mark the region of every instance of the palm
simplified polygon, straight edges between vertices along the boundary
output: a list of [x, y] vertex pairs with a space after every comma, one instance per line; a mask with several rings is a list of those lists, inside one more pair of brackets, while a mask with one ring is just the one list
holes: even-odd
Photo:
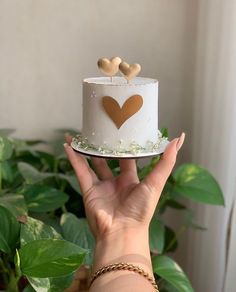
[[146, 217], [148, 208], [146, 206], [150, 204], [150, 200], [147, 200], [147, 195], [142, 184], [139, 183], [136, 177], [133, 173], [122, 173], [120, 176], [103, 181], [99, 181], [85, 194], [84, 199], [86, 211], [89, 218], [95, 218], [96, 223], [99, 233], [104, 233], [112, 227], [117, 229], [125, 224], [127, 227], [139, 224]]

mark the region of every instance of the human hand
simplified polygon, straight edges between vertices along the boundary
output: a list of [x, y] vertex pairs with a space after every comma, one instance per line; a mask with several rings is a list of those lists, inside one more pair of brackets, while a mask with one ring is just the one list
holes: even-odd
[[183, 132], [180, 137], [175, 139], [170, 142], [160, 160], [149, 175], [145, 177], [141, 183], [138, 178], [136, 163], [134, 159], [119, 159], [120, 169], [120, 176], [114, 177], [105, 159], [97, 158], [92, 158], [94, 170], [91, 169], [84, 156], [78, 154], [70, 147], [71, 137], [66, 138], [67, 142], [64, 146], [67, 155], [74, 169], [81, 188], [87, 217], [90, 227], [96, 239], [103, 238], [112, 234], [123, 230], [141, 228], [147, 229], [148, 227], [165, 184], [175, 164], [177, 154], [183, 143], [186, 135]]

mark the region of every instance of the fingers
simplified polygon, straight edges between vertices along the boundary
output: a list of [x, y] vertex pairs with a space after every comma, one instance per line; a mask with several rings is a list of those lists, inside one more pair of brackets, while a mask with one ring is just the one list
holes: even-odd
[[66, 143], [64, 145], [65, 151], [72, 166], [75, 172], [81, 188], [83, 193], [84, 193], [91, 188], [96, 180], [98, 180], [96, 176], [93, 171], [92, 171], [88, 165], [86, 160], [83, 156], [78, 154]]
[[136, 162], [135, 159], [121, 159], [119, 160], [120, 170], [121, 172], [125, 172], [129, 171], [133, 172], [137, 172]]
[[151, 189], [151, 191], [158, 192], [159, 196], [160, 196], [162, 190], [175, 164], [178, 151], [179, 151], [183, 144], [184, 143], [185, 135], [183, 132], [180, 137], [175, 139], [170, 142], [165, 151], [161, 159], [152, 171], [143, 181], [143, 183]]
[[113, 175], [111, 170], [108, 165], [106, 160], [101, 158], [92, 158], [92, 162], [94, 167], [97, 174], [100, 179], [105, 180], [113, 178]]
[[137, 168], [135, 159], [120, 159], [119, 161], [120, 169], [120, 173], [123, 174], [127, 174], [127, 173], [131, 174], [135, 181], [139, 182], [137, 171]]

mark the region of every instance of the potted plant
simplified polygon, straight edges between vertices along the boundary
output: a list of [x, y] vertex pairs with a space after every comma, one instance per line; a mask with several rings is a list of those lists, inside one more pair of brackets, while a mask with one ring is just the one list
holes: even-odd
[[[73, 171], [63, 151], [62, 142], [51, 143], [43, 141], [27, 141], [9, 138], [10, 131], [0, 131], [0, 290], [9, 291], [49, 291], [53, 292], [68, 291], [86, 291], [88, 287], [89, 266], [91, 266], [94, 246], [94, 240], [87, 223], [81, 192]], [[176, 250], [179, 236], [188, 228], [204, 229], [193, 222], [193, 212], [184, 204], [182, 199], [186, 198], [203, 204], [224, 205], [224, 199], [219, 185], [209, 172], [196, 164], [184, 164], [177, 167], [168, 180], [150, 225], [150, 246], [154, 273], [161, 292], [170, 291], [188, 292], [193, 291], [190, 281], [184, 272], [171, 257], [171, 253]], [[163, 216], [168, 208], [174, 208], [184, 214], [185, 219], [177, 232], [171, 229], [165, 222]], [[138, 168], [140, 181], [150, 172], [158, 161], [160, 157], [154, 157], [148, 165]], [[108, 160], [109, 165], [116, 176], [119, 172], [119, 166], [117, 160]], [[41, 144], [51, 147], [49, 151], [43, 151], [36, 147]], [[164, 131], [164, 136], [168, 133]]]

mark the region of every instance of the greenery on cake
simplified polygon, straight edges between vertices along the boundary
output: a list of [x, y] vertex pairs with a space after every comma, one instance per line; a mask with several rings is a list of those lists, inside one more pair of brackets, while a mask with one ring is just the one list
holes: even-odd
[[[82, 265], [91, 265], [94, 246], [94, 239], [88, 227], [80, 188], [70, 164], [63, 151], [63, 133], [60, 140], [54, 142], [38, 141], [25, 141], [8, 137], [11, 131], [4, 130], [0, 132], [0, 290], [15, 292], [20, 291], [53, 291], [58, 292], [63, 291], [72, 284], [74, 272]], [[205, 204], [224, 205], [223, 195], [217, 182], [209, 172], [196, 164], [189, 163], [178, 166], [169, 178], [164, 189], [150, 226], [150, 246], [154, 273], [161, 292], [172, 291], [186, 292], [194, 291], [187, 276], [171, 256], [177, 248], [179, 239], [188, 228], [193, 228], [199, 230], [206, 230], [194, 222], [194, 212], [186, 204], [186, 199]], [[182, 218], [182, 222], [176, 231], [167, 224], [163, 215], [169, 209], [176, 209]], [[150, 172], [159, 160], [160, 155], [151, 160], [149, 164], [143, 167], [137, 167], [140, 181]], [[108, 160], [109, 165], [115, 176], [119, 174], [118, 160]], [[50, 151], [42, 151], [42, 146], [48, 148]], [[162, 133], [167, 137], [167, 130]]]
[[129, 146], [125, 148], [123, 145], [123, 141], [121, 139], [119, 146], [115, 149], [110, 148], [110, 147], [105, 144], [103, 145], [105, 146], [99, 146], [99, 147], [91, 143], [89, 143], [88, 139], [81, 134], [77, 134], [73, 139], [73, 145], [72, 147], [79, 152], [84, 150], [84, 151], [88, 152], [89, 151], [96, 155], [102, 154], [102, 155], [106, 156], [106, 155], [122, 157], [123, 156], [130, 155], [135, 156], [156, 153], [160, 153], [164, 150], [162, 150], [167, 143], [168, 143], [167, 138], [168, 137], [162, 136], [162, 132], [158, 131], [156, 136], [157, 140], [157, 142], [147, 141], [145, 147], [141, 146], [141, 145], [134, 141], [131, 142]]

